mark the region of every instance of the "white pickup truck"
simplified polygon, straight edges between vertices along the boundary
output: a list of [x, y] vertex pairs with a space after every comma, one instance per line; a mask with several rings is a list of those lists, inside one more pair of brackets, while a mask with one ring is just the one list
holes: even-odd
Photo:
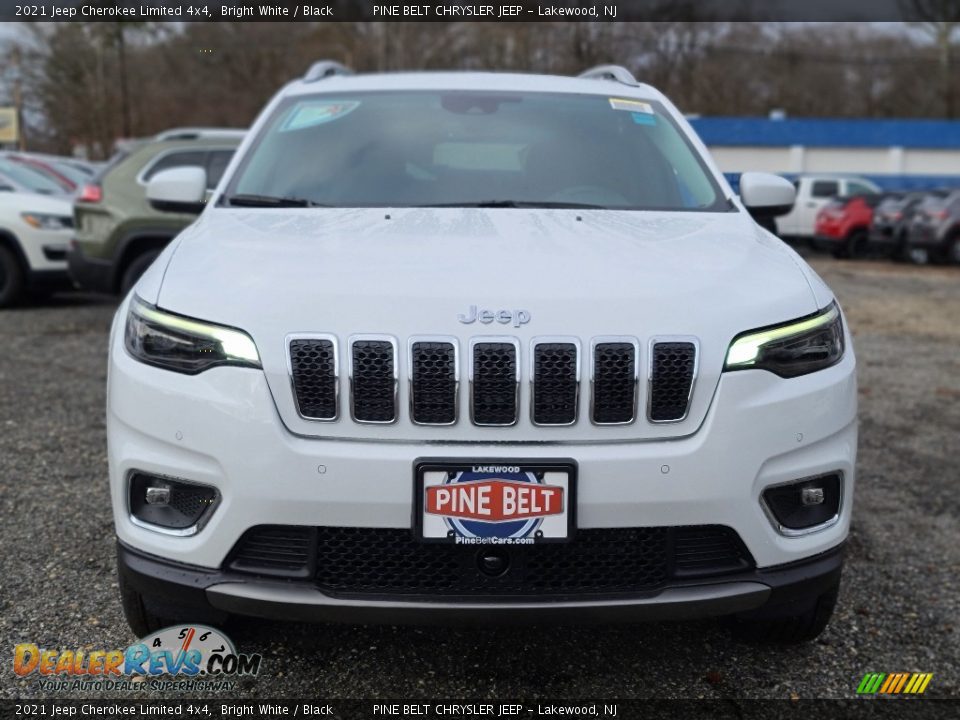
[[880, 188], [869, 180], [855, 176], [821, 175], [804, 175], [793, 181], [797, 191], [796, 200], [792, 210], [787, 214], [776, 218], [777, 233], [782, 237], [796, 237], [813, 238], [817, 213], [835, 196], [859, 195], [880, 192]]

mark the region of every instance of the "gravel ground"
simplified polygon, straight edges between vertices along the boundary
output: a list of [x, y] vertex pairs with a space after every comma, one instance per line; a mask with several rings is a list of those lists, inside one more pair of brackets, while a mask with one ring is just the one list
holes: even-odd
[[[927, 696], [959, 698], [960, 645], [956, 626], [960, 601], [960, 463], [960, 269], [920, 268], [876, 262], [813, 261], [838, 294], [851, 320], [860, 363], [861, 405], [860, 465], [854, 521], [839, 607], [829, 628], [816, 643], [787, 649], [735, 642], [718, 621], [593, 628], [432, 629], [303, 625], [241, 621], [229, 629], [244, 651], [264, 654], [263, 671], [234, 697], [515, 697], [850, 698], [865, 671], [933, 671]], [[11, 671], [11, 648], [20, 641], [51, 647], [123, 648], [134, 639], [122, 618], [118, 600], [107, 490], [104, 423], [105, 345], [114, 304], [92, 296], [61, 295], [43, 306], [0, 312], [0, 493], [5, 521], [0, 526], [0, 697], [43, 697], [32, 679], [20, 680]]]

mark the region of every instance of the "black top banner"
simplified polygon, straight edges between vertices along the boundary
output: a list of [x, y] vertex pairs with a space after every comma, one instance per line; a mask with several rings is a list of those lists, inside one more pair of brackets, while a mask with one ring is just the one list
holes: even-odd
[[636, 21], [762, 21], [799, 22], [803, 21], [866, 22], [886, 21], [909, 22], [960, 21], [960, 0], [556, 0], [496, 2], [468, 2], [453, 0], [413, 3], [390, 0], [265, 0], [259, 3], [240, 0], [27, 0], [0, 0], [0, 20], [49, 22], [74, 21], [176, 21], [183, 22], [232, 21], [307, 21], [344, 22], [348, 21], [425, 22], [477, 21], [482, 22], [585, 21], [591, 22]]

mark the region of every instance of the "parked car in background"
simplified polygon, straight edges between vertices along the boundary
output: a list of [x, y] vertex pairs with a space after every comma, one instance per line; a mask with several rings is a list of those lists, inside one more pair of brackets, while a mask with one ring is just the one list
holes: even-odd
[[76, 234], [68, 255], [70, 272], [75, 282], [83, 288], [106, 293], [125, 293], [159, 254], [168, 242], [195, 219], [195, 214], [159, 212], [150, 207], [145, 194], [146, 183], [158, 172], [174, 168], [194, 166], [205, 169], [209, 190], [215, 187], [246, 131], [241, 130], [192, 128], [165, 132], [119, 156], [92, 182], [83, 188], [74, 206]]
[[59, 196], [63, 198], [68, 198], [71, 191], [63, 184], [34, 168], [24, 164], [16, 162], [0, 154], [0, 174], [14, 183], [18, 189], [33, 193], [44, 195]]
[[72, 207], [68, 200], [24, 191], [0, 175], [0, 309], [16, 304], [27, 293], [38, 293], [68, 285], [66, 251], [72, 232]]
[[79, 188], [79, 184], [68, 174], [48, 160], [33, 155], [14, 153], [4, 153], [1, 157], [9, 161], [30, 169], [37, 173], [46, 177], [61, 187], [66, 194], [74, 194]]
[[97, 163], [69, 156], [60, 156], [35, 153], [28, 153], [27, 158], [43, 163], [53, 170], [65, 177], [79, 188], [93, 180], [104, 163]]
[[797, 197], [792, 211], [776, 220], [777, 230], [781, 237], [810, 239], [814, 238], [817, 213], [835, 197], [873, 194], [881, 192], [880, 188], [869, 180], [855, 176], [817, 175], [804, 175], [793, 181], [797, 191]]
[[870, 246], [885, 247], [894, 259], [906, 259], [907, 243], [910, 222], [917, 208], [927, 196], [945, 197], [949, 190], [937, 190], [910, 192], [900, 195], [890, 194], [880, 202], [874, 210], [873, 219], [870, 229]]
[[816, 218], [813, 245], [817, 249], [830, 251], [837, 258], [852, 258], [862, 256], [872, 250], [870, 230], [873, 221], [875, 208], [886, 199], [900, 200], [903, 195], [896, 193], [857, 195], [850, 197], [837, 197], [828, 202], [818, 213]]
[[906, 251], [909, 258], [918, 264], [946, 262], [960, 264], [960, 190], [955, 190], [943, 197], [932, 194], [926, 197], [917, 207], [910, 222]]

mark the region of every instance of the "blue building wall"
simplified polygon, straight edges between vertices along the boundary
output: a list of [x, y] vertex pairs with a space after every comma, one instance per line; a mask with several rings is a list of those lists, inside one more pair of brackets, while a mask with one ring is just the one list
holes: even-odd
[[[786, 118], [778, 120], [760, 117], [693, 117], [688, 120], [708, 147], [754, 147], [763, 148], [801, 146], [812, 148], [847, 148], [888, 150], [894, 146], [906, 149], [960, 151], [960, 121], [913, 119], [864, 119]], [[931, 175], [921, 174], [880, 174], [862, 173], [853, 168], [848, 171], [869, 179], [884, 189], [896, 190], [927, 189], [942, 187], [960, 187], [960, 166], [955, 173]], [[736, 190], [739, 183], [739, 173], [724, 173]], [[783, 173], [784, 177], [794, 178], [795, 174]]]

